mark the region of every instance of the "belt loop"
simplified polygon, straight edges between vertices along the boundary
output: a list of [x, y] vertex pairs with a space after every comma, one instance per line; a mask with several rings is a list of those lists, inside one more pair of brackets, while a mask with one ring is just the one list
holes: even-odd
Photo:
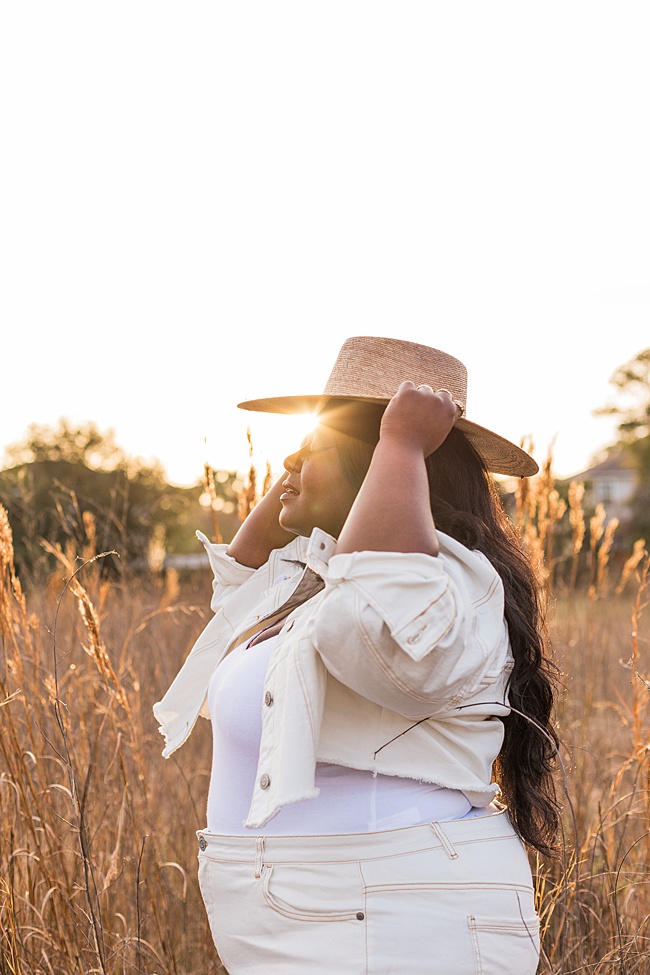
[[255, 870], [254, 875], [257, 880], [261, 877], [263, 865], [264, 843], [264, 837], [261, 836], [256, 838], [256, 847]]
[[454, 859], [458, 858], [458, 853], [438, 822], [433, 822], [429, 824], [440, 841], [440, 842], [450, 859]]

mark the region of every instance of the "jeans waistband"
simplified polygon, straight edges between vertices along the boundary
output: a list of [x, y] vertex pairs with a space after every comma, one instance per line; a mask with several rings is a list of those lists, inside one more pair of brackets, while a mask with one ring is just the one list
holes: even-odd
[[204, 830], [197, 831], [200, 849], [206, 856], [229, 861], [254, 862], [259, 855], [260, 839], [263, 839], [265, 861], [269, 863], [346, 861], [356, 861], [396, 855], [439, 847], [444, 848], [449, 856], [456, 857], [456, 846], [498, 839], [510, 839], [516, 836], [505, 809], [488, 807], [487, 815], [368, 833], [309, 835], [289, 836], [256, 834], [247, 836], [214, 834]]

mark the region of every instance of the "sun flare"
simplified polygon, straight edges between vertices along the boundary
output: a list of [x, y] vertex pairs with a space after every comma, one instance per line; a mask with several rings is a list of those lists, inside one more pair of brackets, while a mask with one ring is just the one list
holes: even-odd
[[256, 413], [250, 415], [249, 427], [251, 436], [252, 452], [252, 461], [262, 469], [268, 461], [274, 478], [282, 473], [284, 459], [298, 448], [301, 442], [313, 429], [317, 423], [316, 413], [284, 415]]

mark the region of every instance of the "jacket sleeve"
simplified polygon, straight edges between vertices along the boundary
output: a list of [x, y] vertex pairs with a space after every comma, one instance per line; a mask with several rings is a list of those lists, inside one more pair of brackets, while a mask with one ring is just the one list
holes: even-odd
[[256, 573], [256, 569], [242, 565], [233, 558], [227, 554], [228, 544], [213, 544], [202, 532], [196, 531], [197, 537], [205, 548], [213, 575], [212, 588], [211, 609], [216, 613], [245, 581]]
[[444, 536], [438, 557], [418, 553], [364, 552], [332, 556], [325, 572], [326, 591], [311, 621], [311, 636], [330, 673], [339, 681], [379, 705], [416, 720], [450, 711], [479, 694], [488, 702], [491, 687], [499, 700], [503, 697], [504, 677], [512, 666], [504, 608], [503, 588], [500, 578], [487, 559]]

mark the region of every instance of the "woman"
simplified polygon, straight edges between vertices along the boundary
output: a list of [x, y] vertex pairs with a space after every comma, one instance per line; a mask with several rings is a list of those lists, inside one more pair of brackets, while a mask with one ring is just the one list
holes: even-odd
[[199, 832], [200, 883], [218, 953], [229, 973], [306, 973], [442, 975], [534, 975], [540, 942], [525, 844], [548, 853], [559, 821], [552, 780], [555, 736], [550, 722], [553, 692], [533, 574], [503, 511], [488, 471], [525, 476], [537, 470], [534, 460], [516, 446], [465, 418], [466, 372], [459, 360], [424, 345], [365, 336], [344, 342], [323, 396], [250, 401], [243, 408], [280, 412], [318, 408], [320, 425], [286, 461], [286, 473], [247, 518], [229, 547], [205, 543], [215, 576], [212, 618], [162, 702], [155, 706], [169, 754], [187, 738], [199, 712], [213, 719], [214, 750], [206, 829]]

